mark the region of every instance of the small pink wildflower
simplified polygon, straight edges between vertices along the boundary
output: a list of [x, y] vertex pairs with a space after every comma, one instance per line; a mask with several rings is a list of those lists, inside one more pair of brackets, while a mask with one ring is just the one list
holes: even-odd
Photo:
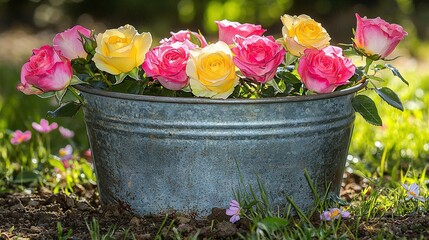
[[92, 163], [92, 152], [90, 148], [88, 148], [84, 153], [84, 157], [88, 162]]
[[413, 199], [420, 200], [418, 201], [424, 202], [427, 200], [422, 196], [420, 196], [420, 192], [419, 187], [416, 183], [412, 183], [411, 185], [406, 184], [402, 184], [402, 185], [406, 191], [407, 192], [407, 196], [406, 200]]
[[37, 131], [41, 133], [48, 133], [57, 128], [58, 128], [58, 124], [54, 122], [51, 124], [45, 119], [41, 119], [40, 124], [39, 124], [35, 122], [32, 123], [32, 127]]
[[13, 132], [11, 141], [10, 141], [13, 145], [17, 145], [23, 143], [21, 142], [26, 142], [30, 140], [32, 135], [30, 131], [28, 130], [24, 132], [23, 132], [19, 130], [15, 130], [17, 131]]
[[61, 126], [60, 125], [59, 130], [60, 134], [65, 138], [68, 139], [73, 138], [75, 134], [72, 130], [65, 128]]
[[342, 219], [351, 217], [350, 216], [350, 212], [348, 211], [342, 211], [341, 209], [337, 208], [333, 208], [323, 211], [321, 215], [320, 214], [320, 219], [326, 221], [331, 221], [335, 219], [337, 219], [341, 216]]
[[241, 209], [239, 203], [235, 200], [231, 200], [229, 209], [226, 210], [226, 215], [227, 215], [231, 216], [230, 221], [232, 223], [234, 223], [240, 220], [240, 215]]

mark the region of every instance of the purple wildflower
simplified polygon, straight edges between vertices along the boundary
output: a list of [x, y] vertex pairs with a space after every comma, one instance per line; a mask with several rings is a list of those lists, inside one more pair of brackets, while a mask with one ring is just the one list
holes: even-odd
[[333, 208], [323, 211], [321, 215], [320, 214], [320, 219], [326, 221], [331, 221], [335, 219], [338, 219], [341, 215], [341, 218], [349, 218], [350, 216], [350, 212], [348, 211], [342, 211], [341, 209], [337, 208]]
[[226, 210], [226, 215], [231, 216], [230, 221], [232, 223], [234, 223], [240, 220], [240, 215], [241, 209], [239, 203], [235, 200], [231, 200], [229, 209]]
[[48, 133], [57, 128], [58, 126], [58, 124], [54, 122], [55, 123], [49, 124], [49, 122], [45, 119], [41, 119], [40, 124], [39, 124], [35, 122], [32, 123], [32, 127], [37, 131], [41, 133]]
[[420, 201], [424, 202], [427, 200], [422, 196], [420, 196], [420, 192], [419, 187], [416, 183], [414, 183], [410, 185], [406, 184], [402, 184], [402, 185], [406, 191], [407, 192], [407, 196], [406, 200], [413, 199], [419, 200]]
[[65, 146], [66, 147], [60, 149], [59, 152], [60, 159], [64, 162], [69, 160], [73, 159], [73, 149], [71, 145], [69, 145]]

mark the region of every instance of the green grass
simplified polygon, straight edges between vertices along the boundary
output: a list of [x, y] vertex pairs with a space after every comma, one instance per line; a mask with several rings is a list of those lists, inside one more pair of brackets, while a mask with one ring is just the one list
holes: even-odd
[[[410, 167], [417, 170], [425, 168], [429, 153], [429, 75], [421, 76], [417, 73], [407, 72], [406, 76], [410, 81], [410, 87], [402, 85], [399, 80], [392, 79], [392, 83], [398, 83], [393, 87], [403, 101], [405, 106], [405, 111], [402, 112], [392, 108], [386, 104], [380, 104], [379, 113], [383, 119], [383, 127], [375, 127], [368, 124], [359, 116], [357, 116], [350, 152], [349, 160], [350, 169], [356, 171], [366, 177], [388, 177], [392, 180], [396, 181], [400, 180], [401, 175]], [[375, 95], [374, 99], [378, 99]]]
[[[371, 182], [369, 186], [362, 191], [359, 195], [354, 198], [346, 209], [351, 213], [351, 219], [339, 219], [332, 221], [319, 221], [315, 220], [322, 211], [330, 207], [342, 207], [338, 205], [328, 206], [322, 196], [315, 196], [320, 200], [316, 207], [316, 211], [304, 214], [299, 209], [295, 209], [299, 215], [292, 215], [289, 210], [285, 213], [280, 213], [271, 207], [265, 193], [263, 185], [259, 184], [258, 189], [261, 193], [259, 196], [255, 195], [252, 187], [236, 192], [236, 197], [242, 205], [242, 218], [248, 218], [251, 222], [250, 232], [246, 235], [241, 236], [242, 239], [355, 239], [359, 239], [359, 227], [362, 222], [367, 222], [373, 219], [379, 219], [387, 216], [392, 218], [409, 214], [426, 214], [429, 209], [429, 201], [423, 203], [414, 199], [406, 199], [407, 194], [404, 188], [398, 183], [393, 187], [386, 188], [382, 182]], [[405, 175], [402, 180], [409, 183], [414, 182], [420, 183], [427, 182], [428, 178], [419, 172], [416, 174], [410, 171], [405, 173]], [[385, 239], [391, 232], [386, 229], [379, 229], [378, 236]], [[421, 195], [427, 197], [429, 196], [427, 187], [421, 183]], [[291, 202], [293, 207], [296, 205]], [[310, 185], [312, 181], [308, 181]]]

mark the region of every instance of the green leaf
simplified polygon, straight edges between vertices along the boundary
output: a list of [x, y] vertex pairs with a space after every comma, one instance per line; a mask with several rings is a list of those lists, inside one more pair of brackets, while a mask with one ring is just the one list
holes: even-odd
[[59, 117], [71, 117], [75, 115], [82, 105], [81, 103], [75, 102], [68, 102], [70, 103], [63, 104], [55, 110], [53, 111], [48, 111], [47, 116], [52, 118]]
[[367, 75], [368, 78], [373, 80], [381, 82], [385, 82], [385, 80], [379, 77], [372, 75]]
[[129, 91], [127, 91], [131, 88], [134, 88], [137, 83], [138, 82], [133, 80], [127, 79], [125, 79], [121, 84], [113, 85], [108, 89], [114, 92], [129, 93]]
[[276, 78], [282, 79], [286, 83], [292, 84], [301, 83], [300, 79], [293, 73], [286, 68], [284, 67], [279, 67], [276, 73]]
[[62, 98], [61, 103], [65, 103], [74, 101], [76, 100], [76, 96], [71, 92], [73, 91], [68, 90], [68, 92], [67, 90]]
[[271, 80], [267, 82], [266, 81], [267, 86], [271, 86], [273, 87], [275, 91], [274, 94], [281, 93], [282, 93], [285, 91], [281, 89], [275, 80]]
[[203, 46], [202, 45], [202, 43], [198, 37], [194, 36], [190, 30], [188, 30], [190, 38], [191, 43], [192, 43], [198, 46], [199, 47]]
[[180, 89], [185, 92], [190, 93], [192, 91], [190, 87], [190, 85], [185, 86], [184, 88]]
[[286, 53], [285, 58], [285, 66], [287, 66], [292, 64], [299, 58], [289, 53]]
[[402, 103], [400, 99], [396, 93], [392, 90], [386, 87], [381, 87], [383, 88], [375, 88], [376, 93], [385, 101], [390, 105], [402, 111], [404, 110]]
[[49, 164], [53, 167], [58, 168], [61, 172], [65, 172], [65, 168], [62, 162], [61, 161], [61, 160], [53, 158], [50, 158], [49, 160]]
[[56, 92], [55, 95], [58, 101], [61, 102], [63, 98], [67, 91], [67, 88]]
[[372, 99], [365, 95], [358, 95], [356, 96], [355, 96], [352, 102], [352, 104], [356, 112], [360, 113], [365, 120], [371, 124], [378, 126], [382, 126], [382, 121], [379, 115], [375, 104]]
[[85, 161], [87, 160], [82, 160], [86, 162], [81, 162], [82, 171], [85, 175], [87, 179], [94, 179], [94, 173], [92, 168], [90, 164]]
[[343, 52], [344, 56], [348, 57], [355, 56], [359, 55], [355, 49], [351, 46], [352, 47], [349, 47], [343, 50]]
[[268, 232], [272, 232], [280, 230], [284, 228], [288, 225], [289, 222], [285, 219], [278, 217], [269, 217], [262, 219], [258, 224], [258, 228], [262, 229]]
[[404, 82], [408, 87], [409, 85], [409, 83], [407, 82], [396, 68], [389, 64], [385, 64], [385, 66], [391, 70], [394, 76], [396, 76], [402, 80], [402, 82]]
[[88, 57], [90, 60], [95, 53], [95, 50], [97, 46], [97, 44], [95, 40], [94, 41], [93, 33], [91, 33], [91, 37], [87, 37], [79, 32], [79, 34], [81, 37], [82, 42], [83, 42], [84, 49], [89, 55]]
[[29, 171], [25, 170], [18, 173], [18, 174], [13, 181], [15, 183], [20, 184], [29, 183], [33, 182], [37, 180], [39, 176], [38, 174], [32, 171]]
[[127, 75], [136, 80], [140, 80], [139, 75], [139, 67], [137, 67], [133, 68], [129, 73], [128, 71]]
[[127, 73], [121, 73], [117, 75], [115, 75], [115, 83], [114, 83], [115, 85], [120, 83], [124, 80], [127, 75]]
[[285, 83], [294, 84], [300, 84], [302, 83], [298, 77], [295, 74], [288, 72], [286, 73], [285, 74], [286, 78], [284, 79]]
[[378, 64], [373, 67], [374, 71], [377, 71], [382, 70], [386, 68], [385, 66], [381, 64]]
[[55, 96], [56, 92], [52, 91], [48, 92], [46, 92], [39, 94], [37, 94], [38, 97], [43, 98], [49, 98]]
[[89, 84], [86, 82], [81, 80], [78, 76], [74, 75], [73, 76], [71, 80], [70, 85], [85, 84]]

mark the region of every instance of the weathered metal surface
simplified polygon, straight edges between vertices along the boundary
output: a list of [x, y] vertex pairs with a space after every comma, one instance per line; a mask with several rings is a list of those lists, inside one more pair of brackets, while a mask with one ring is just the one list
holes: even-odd
[[238, 168], [245, 183], [257, 190], [257, 177], [262, 181], [274, 206], [284, 206], [287, 202], [285, 196], [289, 196], [305, 211], [313, 205], [313, 195], [303, 174], [306, 168], [320, 195], [324, 194], [327, 186], [331, 183], [330, 194], [338, 194], [340, 187], [354, 122], [355, 115], [351, 102], [354, 94], [360, 87], [332, 94], [315, 96], [241, 100], [235, 99], [217, 100], [194, 98], [174, 98], [120, 94], [79, 87], [85, 100], [84, 114], [98, 181], [100, 196], [103, 203], [118, 202], [129, 205], [135, 213], [142, 215], [170, 211], [195, 212], [200, 215], [207, 215], [213, 207], [226, 207], [233, 196], [233, 191], [241, 188]]

